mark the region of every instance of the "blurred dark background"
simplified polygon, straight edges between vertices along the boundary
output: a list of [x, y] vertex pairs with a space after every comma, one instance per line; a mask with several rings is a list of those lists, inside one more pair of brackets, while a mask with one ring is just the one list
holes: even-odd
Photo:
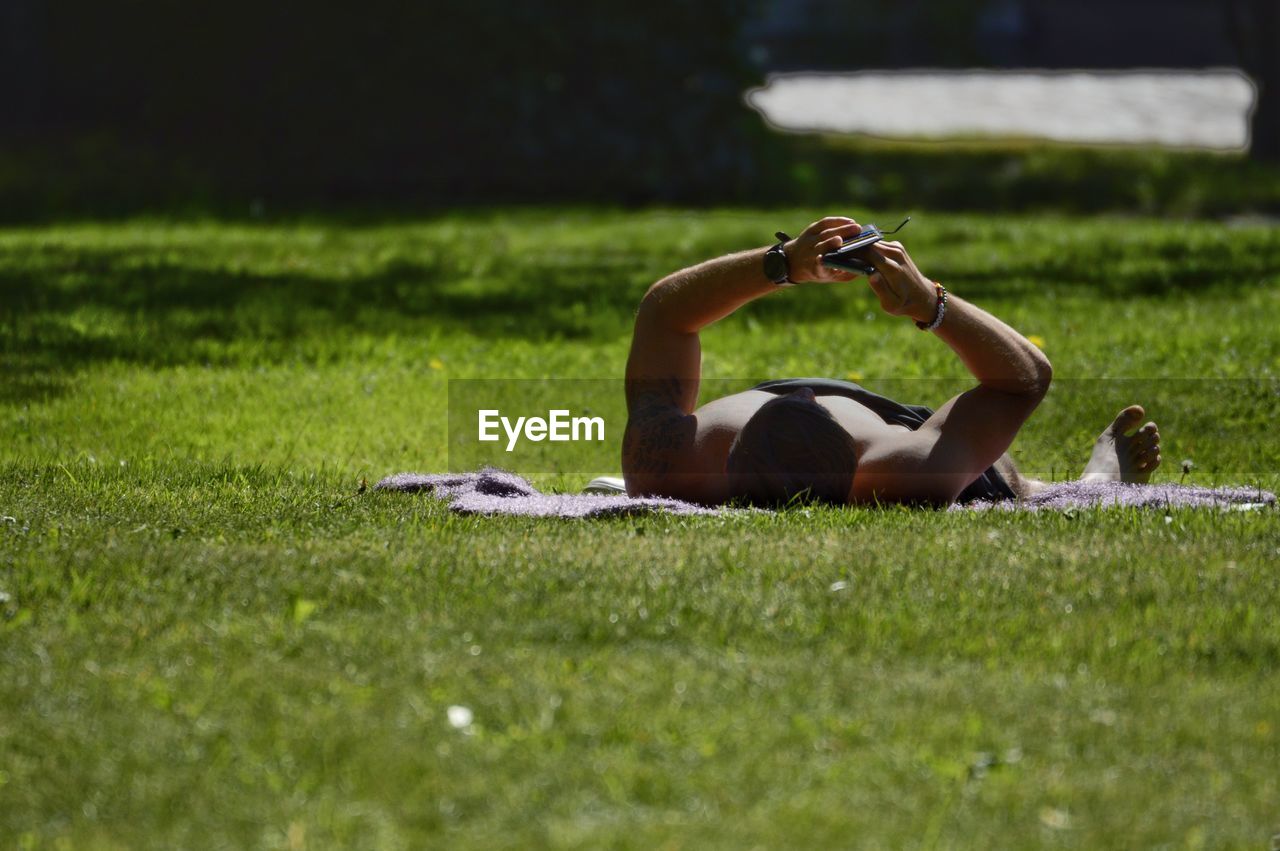
[[[0, 219], [13, 223], [60, 215], [114, 215], [148, 210], [250, 213], [361, 207], [427, 209], [508, 202], [671, 203], [687, 204], [809, 202], [854, 196], [862, 202], [972, 207], [976, 196], [1001, 207], [1132, 208], [1208, 213], [1280, 209], [1272, 161], [1280, 159], [1280, 4], [1274, 0], [1012, 0], [783, 0], [569, 4], [480, 0], [455, 5], [373, 0], [356, 5], [234, 0], [211, 4], [148, 0], [3, 0], [0, 11]], [[1048, 156], [1039, 148], [913, 146], [773, 133], [741, 97], [773, 71], [885, 68], [1141, 68], [1240, 67], [1259, 87], [1251, 152], [1241, 155], [1082, 148]], [[1184, 188], [1192, 173], [1217, 186], [1212, 202]]]
[[1118, 69], [1139, 67], [1188, 68], [1234, 66], [1240, 63], [1223, 3], [1204, 0], [961, 0], [911, 0], [873, 5], [842, 0], [783, 0], [770, 4], [744, 28], [754, 59], [772, 70], [847, 70], [851, 61], [863, 68], [936, 67], [997, 67]]

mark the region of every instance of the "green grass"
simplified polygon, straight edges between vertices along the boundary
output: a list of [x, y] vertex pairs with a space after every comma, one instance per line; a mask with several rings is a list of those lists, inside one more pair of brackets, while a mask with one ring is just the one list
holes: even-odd
[[[676, 266], [765, 241], [775, 228], [800, 228], [822, 210], [653, 211], [525, 208], [398, 223], [245, 225], [143, 221], [0, 231], [0, 842], [21, 847], [1010, 847], [1263, 847], [1280, 828], [1280, 589], [1278, 513], [1087, 511], [1036, 516], [810, 508], [773, 515], [562, 522], [457, 518], [429, 499], [356, 492], [361, 478], [444, 468], [447, 378], [618, 378], [625, 357], [629, 317], [645, 285]], [[1275, 227], [1128, 219], [923, 214], [903, 234], [923, 270], [1044, 342], [1059, 381], [1013, 450], [1033, 474], [1076, 473], [1102, 421], [1127, 401], [1146, 401], [1165, 438], [1166, 482], [1184, 457], [1197, 464], [1188, 481], [1280, 485], [1277, 393], [1280, 244]], [[858, 374], [868, 385], [916, 388], [913, 400], [936, 405], [965, 373], [941, 343], [883, 315], [857, 286], [790, 291], [752, 306], [704, 335], [709, 378]], [[533, 477], [546, 487], [579, 487], [599, 458], [573, 446]], [[467, 730], [447, 722], [454, 704], [475, 713]]]

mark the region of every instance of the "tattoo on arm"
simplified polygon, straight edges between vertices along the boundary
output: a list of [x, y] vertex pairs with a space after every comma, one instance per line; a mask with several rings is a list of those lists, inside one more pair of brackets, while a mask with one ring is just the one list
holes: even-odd
[[661, 476], [671, 472], [673, 457], [686, 442], [690, 431], [685, 425], [690, 419], [679, 408], [681, 384], [679, 379], [672, 377], [628, 382], [629, 417], [623, 444], [624, 465], [632, 472], [646, 476]]

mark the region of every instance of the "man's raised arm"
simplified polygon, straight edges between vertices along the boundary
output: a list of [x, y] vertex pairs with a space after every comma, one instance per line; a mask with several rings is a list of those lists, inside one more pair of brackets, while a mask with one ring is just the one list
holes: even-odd
[[[855, 498], [949, 502], [1002, 455], [1046, 393], [1052, 377], [1052, 365], [1036, 346], [1001, 320], [962, 299], [949, 294], [941, 322], [934, 330], [956, 353], [980, 385], [953, 398], [938, 409], [920, 428], [883, 452], [859, 461], [859, 472], [855, 480]], [[932, 325], [939, 310], [935, 284], [922, 275], [899, 243], [881, 243], [871, 249], [877, 271], [868, 281], [885, 311]]]
[[[778, 286], [763, 274], [766, 248], [759, 248], [706, 261], [663, 278], [648, 289], [638, 309], [626, 371], [626, 391], [629, 419], [624, 439], [622, 465], [630, 493], [661, 493], [663, 478], [682, 469], [682, 457], [690, 451], [697, 424], [689, 416], [697, 405], [701, 362], [699, 330], [724, 317], [750, 301], [778, 290]], [[855, 276], [821, 265], [821, 254], [839, 247], [846, 237], [855, 235], [861, 228], [850, 218], [828, 217], [814, 223], [784, 246], [791, 282], [846, 281]]]

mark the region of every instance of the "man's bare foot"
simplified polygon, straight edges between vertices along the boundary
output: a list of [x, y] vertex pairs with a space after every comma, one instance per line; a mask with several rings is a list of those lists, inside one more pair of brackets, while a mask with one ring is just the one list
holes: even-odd
[[1158, 428], [1154, 422], [1148, 422], [1131, 435], [1124, 433], [1137, 427], [1145, 412], [1141, 405], [1131, 405], [1120, 412], [1115, 419], [1098, 437], [1090, 459], [1081, 477], [1081, 481], [1114, 481], [1146, 483], [1161, 460]]

